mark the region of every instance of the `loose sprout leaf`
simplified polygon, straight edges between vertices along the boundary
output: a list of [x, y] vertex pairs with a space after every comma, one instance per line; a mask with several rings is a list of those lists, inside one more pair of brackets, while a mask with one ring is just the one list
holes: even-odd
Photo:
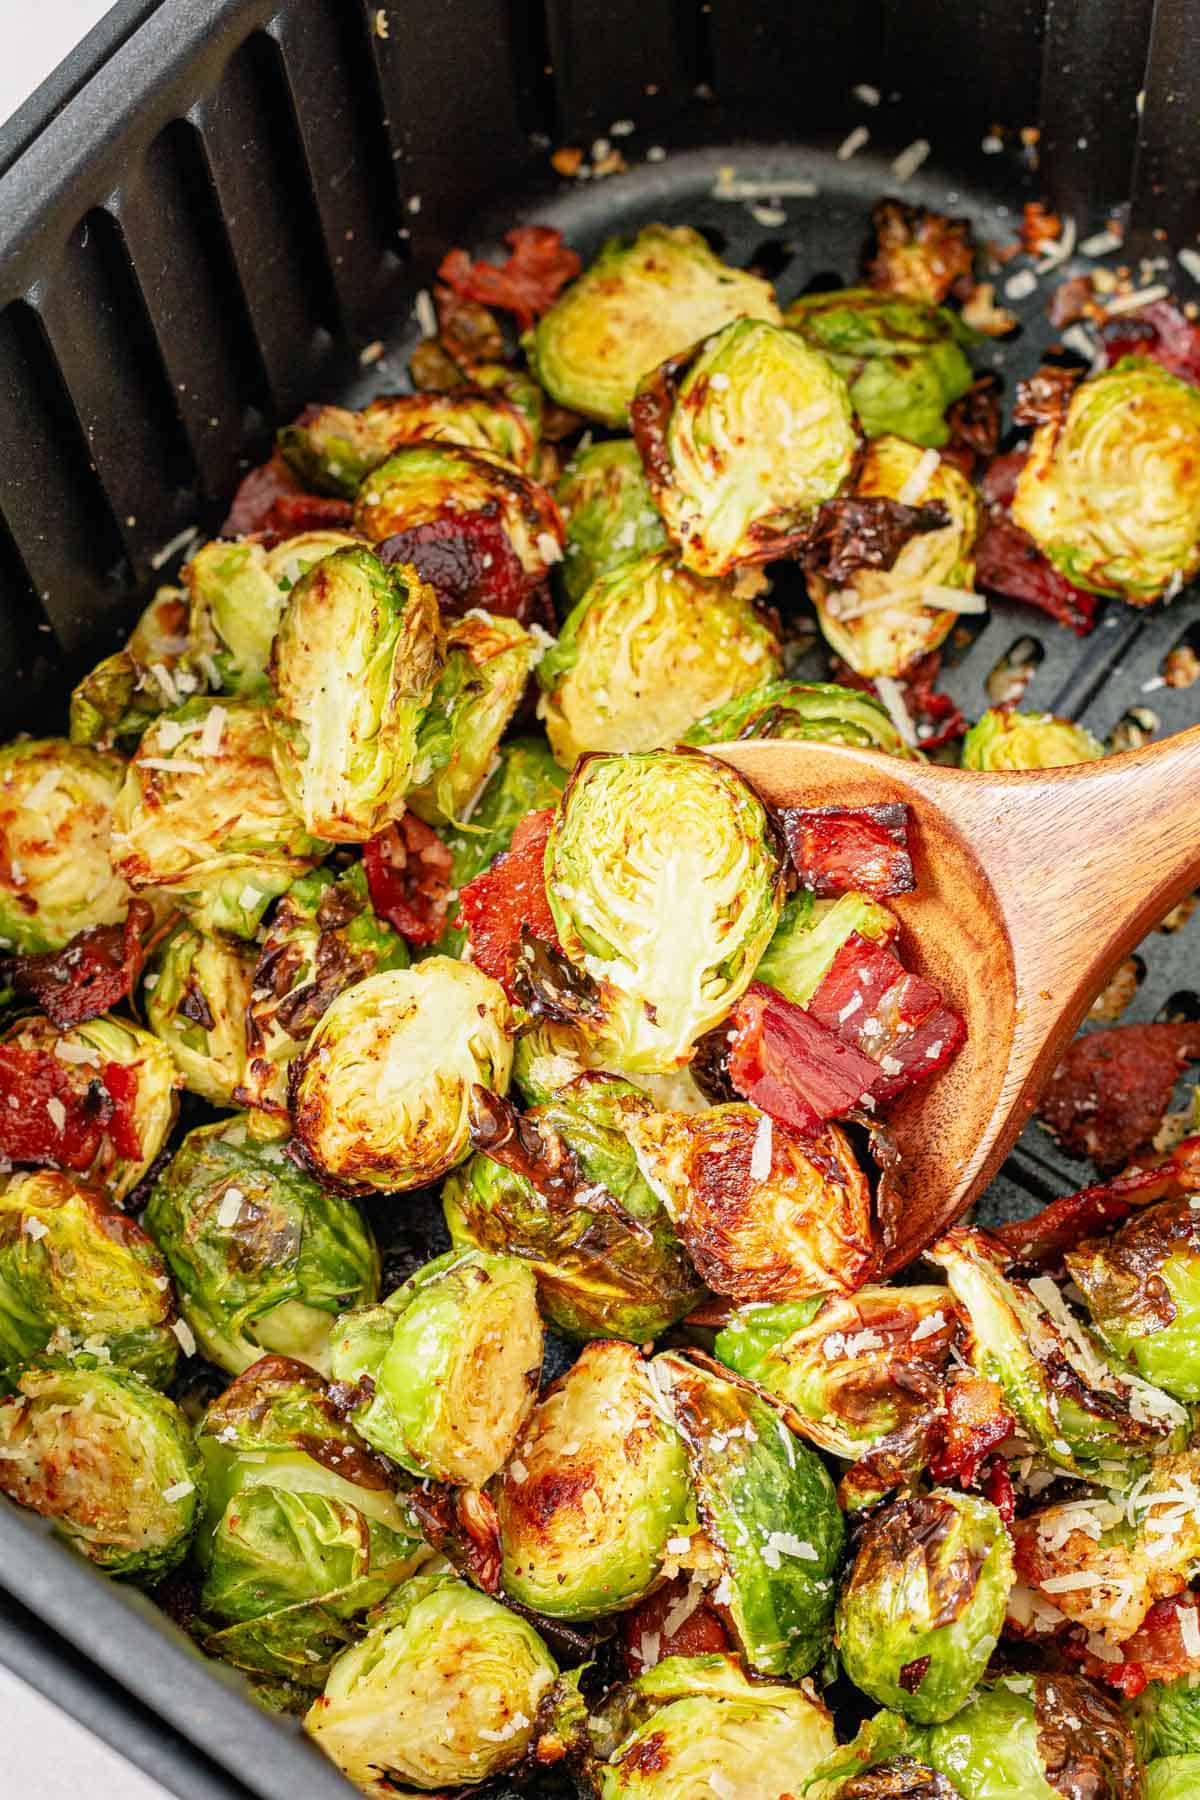
[[831, 683], [809, 683], [777, 679], [712, 710], [687, 730], [680, 742], [701, 747], [736, 740], [767, 738], [859, 745], [907, 758], [914, 755], [875, 696]]
[[1054, 768], [1095, 760], [1104, 755], [1103, 747], [1084, 726], [1047, 714], [1025, 714], [1004, 706], [990, 709], [968, 730], [961, 748], [961, 763], [964, 768], [979, 770]]

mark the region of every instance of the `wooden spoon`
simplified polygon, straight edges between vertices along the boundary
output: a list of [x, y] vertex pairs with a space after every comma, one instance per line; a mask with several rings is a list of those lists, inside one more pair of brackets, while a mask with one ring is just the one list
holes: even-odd
[[873, 751], [790, 742], [751, 741], [714, 748], [774, 806], [908, 802], [917, 890], [890, 903], [901, 918], [905, 964], [936, 983], [967, 1021], [967, 1041], [953, 1062], [891, 1106], [886, 1119], [902, 1155], [890, 1189], [896, 1221], [883, 1266], [889, 1274], [905, 1264], [961, 1216], [994, 1175], [1030, 1114], [1090, 1003], [1117, 962], [1186, 894], [1200, 884], [1200, 726], [1157, 744], [1095, 762], [1043, 771], [982, 773], [909, 762]]

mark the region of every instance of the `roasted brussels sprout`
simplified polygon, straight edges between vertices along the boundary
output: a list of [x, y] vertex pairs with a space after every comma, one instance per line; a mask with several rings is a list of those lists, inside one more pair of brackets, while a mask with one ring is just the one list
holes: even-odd
[[775, 1405], [748, 1383], [671, 1351], [656, 1357], [651, 1369], [685, 1445], [700, 1523], [723, 1571], [710, 1599], [727, 1617], [747, 1666], [757, 1673], [798, 1678], [814, 1667], [828, 1647], [835, 1603], [834, 1583], [846, 1533], [832, 1482], [819, 1457], [792, 1433]]
[[599, 577], [606, 575], [620, 564], [666, 548], [669, 541], [664, 523], [655, 505], [636, 445], [628, 437], [592, 444], [577, 451], [564, 470], [554, 492], [566, 526], [562, 583], [569, 600], [576, 604]]
[[667, 550], [624, 562], [597, 579], [569, 614], [557, 641], [537, 666], [547, 733], [558, 761], [568, 769], [584, 751], [636, 751], [674, 745], [697, 717], [781, 672], [779, 641], [748, 600], [738, 597], [731, 584], [709, 582], [687, 572]]
[[[725, 1018], [745, 990], [777, 923], [783, 899], [783, 868], [770, 821], [755, 793], [729, 767], [692, 750], [619, 756], [589, 755], [577, 765], [560, 803], [545, 855], [547, 894], [563, 951], [598, 984], [596, 1033], [621, 1071], [669, 1072], [686, 1064], [697, 1039]], [[663, 932], [663, 920], [686, 917], [687, 932]]]
[[310, 831], [335, 841], [360, 842], [395, 818], [414, 772], [418, 729], [438, 676], [441, 645], [437, 603], [432, 590], [409, 568], [386, 568], [368, 549], [343, 549], [315, 564], [291, 590], [272, 645], [269, 672], [273, 697], [269, 713], [275, 766], [287, 797]]
[[533, 1405], [542, 1364], [543, 1336], [532, 1273], [520, 1259], [456, 1248], [428, 1264], [378, 1306], [342, 1315], [332, 1346], [332, 1371], [340, 1383], [361, 1385], [362, 1397], [349, 1414], [364, 1440], [412, 1473], [441, 1481], [481, 1488], [504, 1464]]
[[873, 696], [859, 690], [828, 683], [807, 683], [783, 679], [772, 681], [734, 699], [702, 717], [684, 733], [681, 742], [698, 747], [753, 738], [826, 742], [859, 746], [909, 758], [916, 754], [905, 744], [885, 708]]
[[603, 1073], [582, 1073], [552, 1099], [522, 1117], [494, 1099], [473, 1120], [473, 1140], [487, 1149], [449, 1177], [442, 1200], [453, 1241], [523, 1258], [535, 1272], [541, 1309], [556, 1328], [573, 1338], [620, 1337], [639, 1344], [655, 1338], [690, 1311], [704, 1292], [659, 1200], [639, 1174], [628, 1134], [632, 1122], [652, 1110], [651, 1102], [628, 1083]]
[[337, 1317], [348, 1305], [373, 1303], [379, 1289], [379, 1262], [371, 1232], [352, 1202], [323, 1189], [296, 1167], [281, 1144], [255, 1140], [243, 1119], [231, 1119], [191, 1131], [155, 1182], [145, 1217], [146, 1227], [167, 1260], [179, 1290], [181, 1311], [205, 1357], [233, 1374], [246, 1369], [267, 1350], [299, 1358], [321, 1371], [328, 1368], [329, 1346]]
[[[530, 738], [513, 738], [498, 747], [494, 772], [490, 775], [471, 814], [469, 824], [445, 834], [453, 859], [451, 875], [452, 888], [457, 892], [492, 863], [496, 855], [509, 848], [516, 824], [527, 814], [555, 804], [567, 779], [542, 741]], [[452, 924], [447, 925], [435, 947], [446, 955], [460, 955], [466, 933]]]
[[760, 320], [740, 319], [644, 376], [632, 409], [633, 428], [654, 498], [685, 565], [698, 574], [720, 578], [739, 565], [774, 560], [808, 541], [818, 506], [838, 493], [852, 470], [859, 442], [845, 383], [825, 358], [792, 333]]
[[244, 1073], [246, 1058], [245, 1022], [250, 1003], [256, 958], [251, 946], [215, 939], [184, 925], [175, 928], [161, 947], [144, 982], [146, 1014], [152, 1030], [168, 1046], [185, 1087], [218, 1107], [229, 1107]]
[[287, 1112], [287, 1074], [290, 1063], [300, 1054], [321, 1017], [338, 994], [375, 971], [408, 967], [409, 951], [403, 938], [373, 912], [362, 863], [355, 863], [339, 875], [326, 868], [314, 870], [295, 881], [278, 903], [260, 946], [245, 1023], [246, 1067], [234, 1095], [235, 1103], [279, 1115]]
[[558, 1668], [534, 1626], [441, 1569], [417, 1572], [392, 1595], [364, 1640], [336, 1660], [323, 1692], [305, 1717], [305, 1727], [320, 1747], [366, 1795], [388, 1800], [398, 1792], [475, 1785], [516, 1766], [533, 1747]]
[[434, 1182], [464, 1158], [469, 1148], [469, 1098], [474, 1085], [505, 1093], [511, 1068], [510, 1011], [500, 984], [470, 965], [436, 955], [407, 970], [377, 972], [336, 997], [320, 1021], [289, 1077], [295, 1134], [315, 1168], [334, 1181], [357, 1190], [400, 1191]]
[[989, 1500], [937, 1489], [930, 1494], [901, 1498], [866, 1523], [854, 1563], [839, 1597], [836, 1626], [837, 1644], [847, 1676], [873, 1699], [924, 1725], [948, 1719], [966, 1702], [998, 1643], [1013, 1577], [1012, 1547], [1001, 1516]]
[[[522, 1030], [514, 1048], [513, 1085], [529, 1106], [541, 1106], [552, 1100], [581, 1075], [587, 1073], [611, 1074], [599, 1049], [578, 1029], [560, 1021], [541, 1019]], [[621, 1077], [656, 1106], [684, 1111], [703, 1111], [710, 1103], [686, 1068], [667, 1074], [640, 1074]]]
[[1200, 1789], [1200, 1753], [1156, 1759], [1147, 1766], [1145, 1782], [1145, 1800], [1190, 1800]]
[[982, 601], [972, 595], [974, 576], [973, 551], [979, 523], [978, 502], [973, 488], [955, 465], [890, 434], [871, 441], [852, 488], [855, 499], [885, 500], [906, 506], [940, 504], [949, 521], [933, 529], [918, 529], [905, 541], [889, 567], [859, 566], [838, 587], [820, 568], [810, 568], [806, 581], [824, 635], [833, 650], [860, 676], [896, 678], [917, 658], [942, 644], [963, 611], [983, 610]]
[[780, 314], [771, 285], [759, 277], [720, 263], [696, 230], [654, 224], [643, 227], [634, 240], [609, 239], [588, 269], [548, 311], [524, 341], [530, 363], [540, 383], [559, 404], [612, 426], [624, 424], [640, 378], [666, 360], [740, 316], [779, 322]]
[[190, 597], [190, 638], [196, 657], [208, 657], [223, 689], [255, 695], [265, 690], [265, 678], [271, 647], [289, 593], [301, 576], [326, 556], [360, 542], [353, 534], [334, 529], [318, 529], [295, 534], [269, 549], [256, 540], [241, 542], [217, 539], [201, 547], [182, 572]]
[[1200, 1401], [1200, 1217], [1185, 1200], [1164, 1202], [1130, 1217], [1110, 1239], [1087, 1241], [1065, 1256], [1070, 1275], [1082, 1294], [1095, 1326], [1108, 1345], [1146, 1380], [1182, 1401]]
[[181, 588], [166, 586], [159, 588], [143, 612], [124, 648], [104, 659], [72, 690], [68, 727], [72, 744], [102, 748], [135, 742], [155, 716], [193, 693], [200, 684], [195, 672], [184, 666], [190, 650], [187, 600]]
[[276, 435], [279, 451], [308, 488], [353, 500], [365, 477], [402, 445], [424, 439], [489, 451], [529, 472], [536, 458], [537, 436], [524, 414], [500, 392], [486, 393], [462, 387], [453, 392], [378, 396], [359, 412], [332, 405], [311, 406]]
[[812, 998], [842, 945], [853, 933], [887, 947], [897, 935], [899, 922], [895, 914], [884, 904], [856, 891], [833, 898], [816, 900], [803, 890], [788, 900], [782, 912], [778, 926], [757, 969], [755, 979], [774, 988], [797, 1005], [806, 1005]]
[[456, 825], [468, 819], [488, 773], [501, 735], [519, 705], [540, 650], [536, 639], [513, 619], [473, 611], [447, 626], [445, 664], [418, 731], [412, 788], [405, 803], [427, 823]]
[[1012, 501], [1012, 520], [1031, 536], [1046, 557], [1077, 587], [1144, 605], [1187, 582], [1200, 566], [1200, 390], [1147, 358], [1131, 356], [1083, 382], [1073, 392], [1063, 417], [1038, 425]]
[[808, 294], [792, 302], [784, 313], [784, 323], [825, 355], [847, 382], [852, 404], [869, 438], [890, 432], [920, 446], [940, 447], [950, 438], [946, 409], [970, 389], [973, 376], [963, 348], [972, 336], [951, 310], [862, 287]]
[[844, 1134], [835, 1125], [808, 1139], [794, 1136], [750, 1104], [717, 1105], [701, 1113], [661, 1112], [632, 1118], [626, 1127], [643, 1176], [663, 1201], [702, 1279], [716, 1292], [741, 1300], [776, 1302], [801, 1299], [822, 1292], [851, 1292], [869, 1278], [876, 1264], [869, 1185]]
[[157, 889], [184, 909], [198, 930], [252, 938], [268, 904], [325, 853], [326, 846], [307, 833], [287, 800], [272, 763], [270, 734], [262, 709], [249, 701], [196, 699], [156, 721], [144, 735], [116, 800], [112, 849], [114, 869], [136, 890]]
[[119, 1366], [133, 1371], [153, 1386], [166, 1387], [174, 1373], [178, 1344], [171, 1327], [173, 1306], [165, 1264], [145, 1232], [99, 1191], [66, 1175], [49, 1170], [9, 1176], [0, 1192], [0, 1370], [14, 1376], [22, 1365], [45, 1355]]
[[0, 1492], [52, 1521], [58, 1533], [89, 1559], [112, 1574], [154, 1580], [178, 1563], [185, 1553], [204, 1502], [203, 1466], [186, 1421], [175, 1404], [130, 1372], [55, 1365], [25, 1370], [14, 1397], [0, 1402]]
[[819, 1701], [797, 1687], [748, 1679], [732, 1656], [712, 1655], [666, 1659], [611, 1696], [590, 1723], [601, 1761], [599, 1776], [600, 1800], [685, 1800], [710, 1793], [725, 1800], [783, 1800], [808, 1791], [806, 1779], [833, 1753], [835, 1741], [831, 1718]]
[[989, 709], [967, 732], [961, 747], [961, 766], [975, 770], [1012, 770], [1062, 767], [1097, 759], [1104, 755], [1104, 748], [1085, 727], [1049, 714], [1023, 714], [1005, 707]]
[[12, 741], [0, 750], [0, 936], [22, 952], [62, 949], [80, 928], [119, 922], [127, 910], [130, 894], [122, 873], [109, 862], [114, 810], [125, 766], [119, 757], [52, 739]]
[[951, 1781], [965, 1800], [1062, 1800], [1065, 1794], [1084, 1793], [1095, 1800], [1141, 1800], [1142, 1778], [1132, 1734], [1115, 1703], [1090, 1682], [1067, 1674], [1007, 1675], [982, 1687], [957, 1715], [922, 1734], [921, 1758]]
[[550, 1617], [583, 1620], [617, 1612], [639, 1600], [657, 1584], [672, 1538], [688, 1535], [694, 1519], [684, 1451], [643, 1358], [630, 1344], [595, 1340], [585, 1345], [576, 1363], [545, 1391], [496, 1486], [494, 1498], [502, 1536], [504, 1591], [514, 1600]]

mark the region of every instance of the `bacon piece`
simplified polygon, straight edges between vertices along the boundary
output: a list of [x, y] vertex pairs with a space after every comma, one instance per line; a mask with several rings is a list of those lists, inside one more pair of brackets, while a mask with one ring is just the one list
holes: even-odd
[[1064, 1253], [1127, 1217], [1132, 1211], [1165, 1199], [1175, 1200], [1200, 1191], [1200, 1135], [1182, 1140], [1167, 1160], [1154, 1168], [1132, 1168], [1108, 1181], [1057, 1199], [1027, 1220], [1013, 1221], [995, 1229], [993, 1235], [1001, 1241], [1013, 1262], [1025, 1266], [1051, 1267], [1060, 1264]]
[[877, 1065], [851, 1044], [845, 1043], [808, 1013], [771, 988], [753, 982], [733, 1012], [728, 1074], [737, 1092], [784, 1125], [802, 1135], [813, 1134], [827, 1120], [841, 1116], [864, 1099], [878, 1075]]
[[975, 549], [976, 579], [978, 586], [1035, 606], [1082, 637], [1091, 631], [1098, 597], [1076, 587], [1044, 557], [1032, 538], [1013, 522], [1010, 509], [1019, 476], [1029, 452], [1019, 450], [994, 459], [983, 480], [982, 491], [986, 506], [986, 522]]
[[1038, 1108], [1040, 1119], [1072, 1154], [1090, 1157], [1102, 1171], [1120, 1168], [1153, 1139], [1160, 1127], [1180, 1071], [1189, 1061], [1200, 1060], [1200, 1022], [1123, 1024], [1076, 1038], [1052, 1077]]
[[[728, 1653], [733, 1647], [720, 1615], [701, 1597], [691, 1611], [684, 1609], [692, 1577], [681, 1575], [659, 1589], [626, 1615], [621, 1623], [626, 1668], [630, 1679], [668, 1657]], [[667, 1621], [673, 1614], [682, 1615], [673, 1630], [667, 1628]]]
[[1195, 385], [1200, 385], [1200, 320], [1190, 318], [1174, 299], [1160, 299], [1133, 312], [1120, 315], [1107, 323], [1102, 330], [1103, 347], [1109, 367], [1126, 355], [1139, 355], [1152, 358], [1172, 374]]
[[916, 883], [907, 844], [909, 809], [904, 803], [852, 808], [833, 806], [808, 809], [782, 808], [780, 817], [792, 861], [802, 886], [822, 898], [855, 890], [880, 899], [912, 891]]
[[460, 894], [461, 918], [455, 922], [467, 928], [474, 964], [501, 982], [510, 998], [517, 998], [514, 984], [523, 930], [559, 951], [559, 940], [546, 893], [544, 867], [546, 845], [554, 815], [553, 807], [528, 814], [517, 825], [508, 851], [497, 856], [491, 865], [463, 887]]
[[0, 1045], [0, 1154], [16, 1165], [55, 1167], [82, 1174], [91, 1170], [104, 1151], [106, 1138], [116, 1154], [134, 1160], [142, 1154], [134, 1114], [137, 1088], [136, 1071], [111, 1062], [98, 1067], [65, 1063], [38, 1045], [21, 1042], [19, 1037]]
[[1121, 1647], [1123, 1660], [1117, 1664], [1108, 1663], [1084, 1651], [1081, 1659], [1089, 1674], [1121, 1690], [1127, 1698], [1134, 1698], [1150, 1681], [1173, 1682], [1200, 1672], [1200, 1658], [1186, 1648], [1181, 1625], [1183, 1614], [1200, 1611], [1200, 1599], [1193, 1591], [1158, 1600], [1149, 1608], [1138, 1629]]
[[1005, 1404], [999, 1386], [987, 1378], [961, 1373], [947, 1388], [942, 1443], [928, 1465], [936, 1482], [955, 1482], [963, 1488], [972, 1488], [976, 1483], [980, 1470], [1000, 1444], [1015, 1430], [1015, 1421]]
[[234, 537], [260, 533], [273, 542], [313, 529], [348, 525], [353, 509], [349, 502], [311, 493], [303, 487], [280, 453], [276, 451], [267, 461], [250, 470], [242, 479], [221, 529], [221, 537]]
[[145, 955], [143, 936], [154, 918], [148, 903], [134, 899], [124, 923], [85, 928], [60, 951], [0, 957], [0, 984], [10, 986], [17, 994], [33, 998], [59, 1030], [99, 1017], [133, 992]]
[[432, 828], [407, 810], [401, 818], [363, 845], [363, 864], [373, 910], [412, 943], [424, 945], [434, 943], [443, 931], [450, 904], [451, 854]]
[[504, 234], [510, 253], [502, 265], [472, 259], [463, 248], [451, 249], [438, 268], [438, 279], [461, 298], [512, 313], [522, 332], [551, 307], [565, 285], [578, 275], [582, 266], [579, 255], [565, 244], [561, 231], [545, 226], [527, 224]]
[[806, 567], [836, 584], [844, 583], [854, 571], [864, 568], [891, 569], [905, 544], [914, 536], [943, 528], [951, 521], [947, 508], [939, 501], [915, 508], [892, 499], [874, 497], [843, 497], [823, 503], [819, 508], [811, 537], [801, 556]]
[[499, 616], [523, 618], [535, 583], [525, 570], [497, 511], [482, 508], [467, 512], [448, 510], [441, 516], [387, 537], [378, 547], [379, 558], [387, 564], [409, 564], [435, 590], [443, 617], [455, 617], [477, 606]]
[[965, 1041], [966, 1027], [960, 1015], [944, 1004], [939, 988], [904, 968], [891, 951], [853, 932], [842, 944], [808, 1006], [809, 1015], [846, 1043], [854, 1046], [877, 1062], [881, 1072], [870, 1088], [873, 1099], [883, 1103], [895, 1097], [915, 1081], [927, 1078], [947, 1063]]
[[1002, 1457], [993, 1456], [986, 1467], [981, 1485], [984, 1495], [996, 1508], [1005, 1524], [1010, 1527], [1014, 1522], [1016, 1506], [1014, 1485], [1008, 1466]]

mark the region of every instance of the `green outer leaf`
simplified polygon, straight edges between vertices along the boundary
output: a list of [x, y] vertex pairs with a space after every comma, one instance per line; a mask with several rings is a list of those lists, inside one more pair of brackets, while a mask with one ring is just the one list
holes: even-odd
[[865, 692], [831, 683], [814, 683], [780, 679], [763, 684], [704, 715], [684, 735], [682, 743], [699, 747], [746, 738], [826, 742], [876, 749], [908, 759], [924, 760], [904, 743], [882, 704]]
[[621, 563], [667, 547], [670, 542], [644, 473], [639, 452], [631, 439], [605, 440], [574, 452], [554, 491], [566, 523], [562, 585], [571, 604], [577, 603], [595, 580]]

